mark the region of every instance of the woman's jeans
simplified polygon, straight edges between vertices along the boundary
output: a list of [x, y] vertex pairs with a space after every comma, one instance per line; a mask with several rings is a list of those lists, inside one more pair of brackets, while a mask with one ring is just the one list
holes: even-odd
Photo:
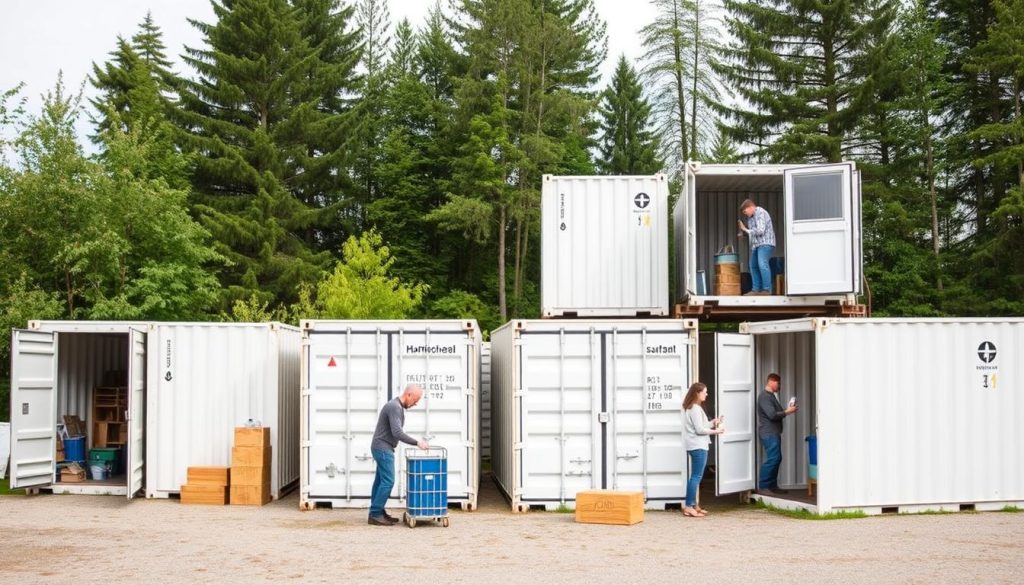
[[770, 258], [772, 258], [775, 246], [767, 245], [762, 245], [753, 249], [750, 256], [750, 269], [752, 281], [752, 291], [764, 291], [770, 293], [772, 289], [771, 274], [769, 263]]
[[696, 503], [700, 483], [707, 463], [708, 453], [708, 449], [696, 449], [688, 451], [691, 462], [691, 472], [687, 483], [686, 500], [686, 506], [692, 508]]

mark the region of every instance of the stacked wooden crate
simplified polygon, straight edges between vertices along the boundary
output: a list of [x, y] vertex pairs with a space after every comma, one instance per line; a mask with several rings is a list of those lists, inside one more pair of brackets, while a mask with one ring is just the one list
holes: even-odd
[[271, 502], [271, 458], [270, 429], [266, 427], [240, 427], [235, 429], [234, 446], [232, 450], [230, 500], [231, 505], [253, 505], [260, 506]]
[[227, 505], [228, 501], [228, 494], [230, 479], [229, 468], [223, 467], [199, 466], [201, 467], [188, 467], [187, 472], [187, 483], [181, 486], [181, 504]]

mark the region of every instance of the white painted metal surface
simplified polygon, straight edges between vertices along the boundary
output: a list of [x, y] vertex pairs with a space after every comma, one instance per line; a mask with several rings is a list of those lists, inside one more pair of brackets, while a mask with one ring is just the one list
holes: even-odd
[[543, 316], [609, 316], [666, 315], [668, 310], [668, 186], [666, 176], [560, 176], [544, 175], [542, 187], [542, 310]]
[[[422, 385], [426, 391], [420, 403], [406, 412], [405, 432], [448, 450], [448, 501], [476, 508], [479, 472], [480, 331], [475, 321], [447, 321], [306, 321], [303, 326], [300, 506], [310, 509], [320, 503], [338, 507], [368, 507], [375, 470], [370, 447], [381, 407], [411, 383]], [[396, 484], [392, 494], [392, 505], [402, 505], [406, 495], [404, 449], [411, 448], [400, 443], [396, 456]]]
[[854, 224], [859, 222], [853, 218], [854, 189], [852, 184], [854, 172], [853, 163], [831, 165], [819, 165], [790, 169], [784, 171], [786, 219], [785, 223], [786, 295], [831, 294], [853, 293], [855, 289], [854, 275], [860, 271], [854, 267], [855, 249]]
[[577, 491], [598, 488], [644, 491], [647, 507], [658, 508], [684, 499], [686, 475], [681, 403], [695, 364], [695, 322], [676, 320], [590, 321], [573, 320], [513, 321], [492, 332], [492, 465], [499, 487], [509, 496], [514, 510], [521, 511], [533, 506], [552, 508], [562, 505], [573, 507]]
[[718, 495], [754, 489], [755, 485], [755, 473], [756, 425], [754, 403], [756, 388], [754, 369], [753, 340], [747, 335], [724, 333], [715, 333], [715, 403], [718, 416], [725, 416], [725, 426], [727, 433], [719, 436], [716, 448], [716, 491]]
[[492, 428], [491, 421], [492, 417], [491, 406], [491, 342], [483, 342], [481, 348], [480, 385], [481, 389], [480, 408], [480, 434], [481, 458], [490, 460], [491, 456], [491, 436]]
[[[849, 291], [860, 292], [860, 220], [861, 216], [859, 174], [855, 170], [843, 176], [848, 182], [845, 194], [852, 202], [845, 203], [844, 225], [848, 228], [846, 241], [829, 251], [817, 244], [790, 244], [793, 212], [787, 209], [784, 194], [786, 187], [785, 174], [794, 169], [807, 169], [820, 174], [824, 166], [770, 165], [723, 165], [690, 163], [685, 174], [681, 194], [673, 210], [673, 226], [675, 286], [675, 301], [698, 306], [712, 300], [721, 304], [772, 306], [794, 305], [819, 306], [828, 301], [853, 301], [852, 292], [836, 292], [816, 281], [818, 273], [843, 270], [843, 284], [850, 283]], [[796, 277], [796, 288], [786, 296], [748, 297], [713, 297], [714, 254], [725, 245], [730, 243], [739, 255], [742, 272], [749, 271], [749, 242], [747, 238], [738, 238], [736, 221], [741, 218], [739, 204], [748, 197], [769, 212], [773, 221], [777, 243], [774, 256], [784, 258], [787, 283], [791, 273]], [[828, 222], [800, 220], [796, 235], [815, 239], [815, 230], [834, 227], [838, 222]], [[697, 292], [697, 271], [704, 271], [706, 286], [704, 295]], [[800, 286], [800, 280], [810, 274], [811, 283]], [[811, 213], [829, 209], [810, 206]], [[842, 167], [852, 169], [852, 163], [843, 163]], [[808, 207], [800, 206], [800, 212], [805, 213]]]
[[[1024, 414], [1024, 387], [1020, 357], [1024, 352], [1024, 319], [984, 319], [817, 319], [743, 324], [741, 332], [753, 334], [755, 359], [759, 373], [775, 369], [783, 376], [783, 397], [787, 396], [787, 380], [799, 387], [788, 395], [806, 395], [797, 416], [787, 418], [784, 436], [784, 467], [779, 483], [792, 487], [806, 480], [803, 434], [815, 428], [818, 444], [817, 512], [859, 508], [873, 514], [888, 508], [908, 512], [928, 510], [956, 510], [968, 505], [977, 510], [998, 509], [1006, 505], [1024, 506], [1024, 427], [1019, 422]], [[802, 388], [796, 379], [811, 377], [813, 381]], [[785, 467], [786, 457], [797, 462], [797, 468]]]
[[254, 324], [234, 323], [154, 323], [149, 330], [148, 375], [146, 430], [146, 497], [164, 497], [179, 492], [186, 479], [188, 466], [230, 466], [234, 428], [254, 419], [271, 428], [271, 491], [275, 499], [299, 478], [293, 462], [299, 452], [299, 439], [294, 410], [282, 406], [300, 401], [298, 369], [287, 364], [296, 357], [301, 334], [297, 328], [275, 323]]
[[53, 333], [14, 329], [12, 333], [11, 352], [12, 357], [11, 374], [11, 474], [10, 487], [23, 488], [47, 485], [52, 482], [55, 471], [55, 435], [57, 355], [56, 337]]
[[[36, 467], [47, 467], [45, 482], [40, 471], [35, 485], [49, 485], [54, 478], [53, 444], [60, 415], [77, 413], [91, 430], [92, 391], [112, 372], [123, 372], [130, 387], [128, 415], [129, 433], [126, 461], [126, 480], [123, 486], [95, 486], [87, 484], [54, 484], [55, 493], [107, 493], [133, 496], [145, 487], [147, 497], [165, 497], [179, 491], [189, 465], [229, 465], [234, 427], [253, 417], [272, 429], [272, 493], [279, 498], [282, 488], [298, 481], [299, 329], [277, 324], [239, 324], [60, 321], [30, 321], [30, 339], [46, 337], [53, 339], [54, 380], [49, 394], [50, 406], [30, 409], [33, 415], [46, 409], [45, 430], [39, 421], [12, 420], [12, 431], [50, 444], [34, 458]], [[42, 354], [37, 349], [29, 353], [29, 363], [19, 358], [11, 362], [21, 372]], [[43, 392], [37, 392], [34, 400], [44, 400]], [[12, 369], [12, 383], [18, 377]]]

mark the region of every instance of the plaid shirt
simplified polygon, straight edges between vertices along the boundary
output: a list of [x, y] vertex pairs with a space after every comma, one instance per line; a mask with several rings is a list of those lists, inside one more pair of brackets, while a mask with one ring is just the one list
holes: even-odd
[[751, 249], [766, 245], [776, 246], [776, 241], [771, 218], [767, 211], [761, 207], [757, 206], [753, 215], [747, 219], [748, 234], [751, 246]]

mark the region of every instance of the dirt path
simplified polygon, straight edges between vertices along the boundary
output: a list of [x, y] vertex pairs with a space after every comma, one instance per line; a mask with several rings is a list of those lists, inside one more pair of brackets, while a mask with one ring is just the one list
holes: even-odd
[[796, 520], [748, 507], [721, 509], [704, 519], [685, 519], [677, 512], [647, 512], [644, 523], [631, 527], [578, 525], [571, 514], [535, 513], [512, 515], [489, 489], [478, 513], [452, 512], [451, 527], [368, 527], [364, 510], [299, 511], [297, 494], [261, 508], [183, 506], [173, 499], [128, 502], [118, 497], [60, 496], [0, 497], [0, 582], [9, 583], [283, 583], [426, 583], [430, 585], [512, 583], [806, 583], [829, 582], [868, 583], [1024, 583], [1024, 514], [994, 513], [880, 517], [833, 521]]

